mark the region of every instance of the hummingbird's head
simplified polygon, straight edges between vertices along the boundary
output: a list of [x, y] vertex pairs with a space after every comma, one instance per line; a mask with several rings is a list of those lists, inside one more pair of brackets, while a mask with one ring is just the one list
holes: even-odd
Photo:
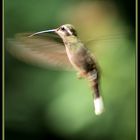
[[77, 39], [77, 33], [73, 25], [69, 24], [66, 24], [62, 25], [59, 27], [55, 29], [48, 30], [37, 32], [29, 36], [32, 36], [44, 33], [55, 32], [57, 34], [65, 41], [67, 40], [68, 41]]
[[77, 34], [75, 29], [73, 25], [69, 24], [64, 24], [66, 25], [63, 25], [58, 28], [57, 28], [55, 32], [61, 37], [63, 38], [71, 36], [73, 36], [77, 37]]

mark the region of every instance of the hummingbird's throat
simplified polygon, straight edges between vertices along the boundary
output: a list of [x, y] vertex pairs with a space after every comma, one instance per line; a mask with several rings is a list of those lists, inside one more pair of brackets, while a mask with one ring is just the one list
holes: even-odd
[[68, 36], [62, 37], [63, 42], [66, 44], [71, 44], [79, 42], [79, 39], [76, 37], [72, 35], [73, 36]]

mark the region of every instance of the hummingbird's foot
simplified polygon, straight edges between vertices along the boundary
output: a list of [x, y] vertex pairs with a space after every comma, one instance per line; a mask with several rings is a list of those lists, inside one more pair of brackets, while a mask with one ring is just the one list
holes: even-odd
[[84, 72], [78, 72], [77, 74], [77, 78], [80, 79], [84, 78], [86, 75], [86, 73]]

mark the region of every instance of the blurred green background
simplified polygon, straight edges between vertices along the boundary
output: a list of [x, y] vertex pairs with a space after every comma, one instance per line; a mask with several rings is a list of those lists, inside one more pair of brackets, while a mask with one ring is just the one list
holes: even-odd
[[135, 65], [136, 61], [135, 58], [136, 54], [135, 37], [134, 28], [135, 30], [135, 3], [133, 0], [129, 1], [123, 0], [113, 1], [104, 1], [98, 0], [94, 1], [84, 0], [30, 0], [4, 0], [5, 5], [4, 9], [5, 27], [5, 38], [12, 38], [16, 33], [23, 32], [34, 32], [46, 29], [56, 28], [62, 24], [69, 23], [73, 24], [76, 28], [81, 39], [85, 41], [91, 40], [99, 36], [106, 36], [110, 34], [121, 33], [123, 34], [117, 39], [100, 40], [90, 44], [89, 49], [94, 53], [101, 68], [101, 93], [104, 99], [105, 111], [101, 116], [96, 116], [94, 113], [93, 100], [88, 82], [84, 79], [81, 80], [77, 79], [75, 72], [61, 71], [57, 71], [49, 68], [45, 69], [23, 63], [12, 56], [5, 50], [5, 140], [42, 140], [51, 139], [72, 140], [101, 140], [105, 139], [114, 140], [132, 140], [136, 139], [136, 110]]

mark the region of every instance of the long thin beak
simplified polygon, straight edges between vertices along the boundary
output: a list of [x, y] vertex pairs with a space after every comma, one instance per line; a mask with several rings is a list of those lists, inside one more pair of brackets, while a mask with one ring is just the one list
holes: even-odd
[[46, 30], [34, 33], [29, 36], [29, 37], [33, 37], [32, 36], [44, 33], [56, 32], [56, 29], [52, 29], [50, 30]]

